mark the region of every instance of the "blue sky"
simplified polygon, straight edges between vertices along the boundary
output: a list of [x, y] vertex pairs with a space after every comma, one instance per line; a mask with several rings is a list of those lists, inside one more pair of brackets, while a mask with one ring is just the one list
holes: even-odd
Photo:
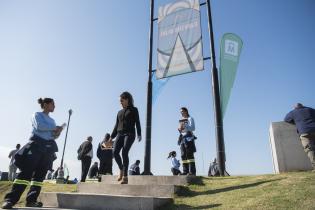
[[[76, 150], [89, 134], [94, 137], [94, 151], [106, 132], [112, 132], [117, 112], [120, 108], [119, 99], [120, 93], [127, 90], [133, 94], [136, 105], [139, 109], [143, 135], [143, 141], [134, 143], [130, 152], [130, 163], [140, 158], [142, 171], [143, 166], [146, 111], [146, 94], [148, 61], [149, 31], [149, 1], [61, 0], [34, 1], [0, 0], [0, 117], [0, 171], [6, 171], [9, 163], [8, 153], [18, 143], [25, 144], [30, 134], [31, 128], [30, 118], [33, 112], [40, 110], [36, 100], [40, 97], [51, 97], [55, 99], [56, 109], [51, 115], [59, 125], [67, 121], [67, 112], [70, 107], [74, 112], [71, 120], [65, 157], [65, 162], [69, 166], [71, 177], [78, 177], [80, 173], [80, 162], [76, 160]], [[300, 102], [308, 106], [315, 107], [314, 87], [315, 33], [315, 2], [311, 0], [277, 1], [239, 0], [241, 1], [212, 0], [212, 7], [217, 64], [219, 68], [219, 45], [222, 34], [230, 32], [240, 35], [244, 43], [237, 74], [224, 121], [224, 128], [227, 171], [231, 174], [262, 174], [273, 173], [268, 130], [271, 122], [280, 121], [296, 102]], [[177, 143], [177, 124], [180, 117], [179, 108], [186, 105], [196, 122], [197, 148], [196, 158], [197, 174], [206, 175], [209, 163], [216, 155], [210, 69], [211, 61], [205, 61], [205, 71], [171, 78], [160, 94], [153, 108], [152, 137], [152, 173], [159, 175], [170, 175], [170, 163], [166, 158], [169, 151], [175, 150], [179, 153]], [[206, 8], [202, 6], [201, 11], [204, 51], [204, 56], [210, 56]], [[61, 152], [65, 136], [64, 132], [57, 141]], [[158, 6], [171, 2], [167, 0], [155, 1], [156, 15]], [[155, 24], [154, 55], [156, 55], [157, 26]], [[55, 167], [61, 163], [59, 158], [54, 164]], [[153, 67], [157, 64], [154, 56]], [[118, 168], [114, 163], [114, 172]]]

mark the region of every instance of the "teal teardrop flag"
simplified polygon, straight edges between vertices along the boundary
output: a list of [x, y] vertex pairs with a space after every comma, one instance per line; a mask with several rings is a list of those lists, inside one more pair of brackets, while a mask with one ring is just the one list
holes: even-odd
[[223, 35], [221, 42], [220, 55], [220, 90], [221, 108], [223, 119], [225, 114], [227, 107], [229, 99], [236, 75], [237, 68], [243, 44], [242, 40], [237, 35], [230, 33], [228, 33]]

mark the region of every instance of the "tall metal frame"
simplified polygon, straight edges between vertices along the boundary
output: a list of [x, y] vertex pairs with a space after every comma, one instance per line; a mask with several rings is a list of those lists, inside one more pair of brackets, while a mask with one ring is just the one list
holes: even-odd
[[[225, 155], [224, 140], [223, 123], [221, 109], [220, 95], [219, 90], [218, 71], [216, 66], [214, 40], [212, 20], [211, 11], [210, 0], [206, 0], [206, 2], [200, 4], [200, 6], [207, 5], [208, 22], [208, 26], [210, 39], [211, 57], [212, 63], [212, 73], [211, 71], [212, 79], [212, 93], [214, 98], [213, 103], [214, 109], [215, 129], [216, 137], [217, 153], [217, 157], [219, 168], [220, 175], [223, 176], [225, 175]], [[145, 149], [144, 164], [144, 168], [143, 175], [152, 175], [151, 170], [151, 139], [152, 117], [152, 72], [153, 74], [152, 65], [152, 58], [153, 50], [152, 52], [153, 44], [153, 23], [158, 19], [154, 17], [154, 0], [150, 0], [150, 23], [149, 42], [148, 73], [149, 73], [147, 91], [147, 105], [146, 128]], [[206, 60], [211, 59], [208, 57], [203, 59]]]

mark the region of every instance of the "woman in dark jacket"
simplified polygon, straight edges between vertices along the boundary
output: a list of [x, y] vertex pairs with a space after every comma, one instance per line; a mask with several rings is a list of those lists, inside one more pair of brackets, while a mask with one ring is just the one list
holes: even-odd
[[[135, 126], [137, 129], [137, 138], [140, 143], [141, 139], [141, 130], [138, 109], [134, 106], [133, 99], [132, 95], [128, 92], [123, 92], [120, 96], [120, 102], [123, 108], [118, 112], [115, 126], [111, 135], [110, 141], [116, 137], [113, 148], [113, 153], [115, 160], [118, 165], [120, 172], [118, 179], [118, 181], [121, 181], [121, 184], [128, 184], [128, 173], [129, 159], [128, 154], [131, 147], [135, 139]], [[122, 158], [121, 160], [120, 152], [122, 149]]]
[[110, 137], [110, 133], [106, 133], [104, 140], [101, 142], [100, 143], [97, 150], [97, 157], [98, 157], [100, 161], [99, 174], [108, 175], [112, 175], [112, 166], [113, 152], [113, 148], [111, 142], [109, 142]]

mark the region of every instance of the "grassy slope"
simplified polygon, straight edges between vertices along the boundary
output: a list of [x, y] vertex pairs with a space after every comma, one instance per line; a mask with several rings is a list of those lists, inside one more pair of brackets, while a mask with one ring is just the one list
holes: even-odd
[[[163, 210], [172, 209], [259, 209], [315, 209], [315, 173], [309, 172], [298, 172], [296, 173], [289, 173], [277, 175], [244, 176], [220, 177], [209, 178], [207, 177], [201, 177], [197, 183], [181, 190], [175, 198], [174, 204], [162, 208]], [[76, 190], [76, 185], [60, 185], [45, 183], [43, 190], [45, 192], [72, 192]], [[9, 191], [12, 186], [10, 182], [0, 182], [0, 199], [3, 199], [4, 195]], [[25, 192], [20, 203], [17, 205], [23, 205], [25, 198]]]
[[296, 172], [277, 175], [244, 176], [232, 177], [218, 177], [214, 178], [202, 177], [200, 179], [200, 183], [195, 184], [181, 190], [176, 198], [174, 204], [162, 209], [249, 209], [315, 209], [315, 173], [309, 172]]

